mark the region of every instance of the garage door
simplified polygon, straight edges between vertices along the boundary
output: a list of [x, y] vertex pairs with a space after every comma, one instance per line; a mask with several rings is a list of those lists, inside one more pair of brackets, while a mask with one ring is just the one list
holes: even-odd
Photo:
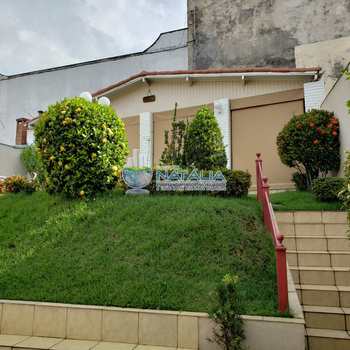
[[132, 117], [124, 118], [123, 121], [125, 125], [125, 129], [127, 134], [129, 150], [131, 156], [132, 154], [134, 149], [139, 149], [139, 116], [134, 116], [136, 117]]
[[276, 189], [289, 187], [291, 184], [291, 176], [293, 170], [283, 165], [280, 160], [277, 152], [276, 139], [278, 134], [294, 114], [301, 114], [304, 110], [303, 100], [294, 101], [241, 109], [232, 111], [232, 152], [233, 168], [244, 170], [248, 170], [252, 175], [253, 185], [255, 185], [255, 163], [256, 153], [260, 152], [262, 154], [264, 170], [264, 175], [268, 177], [271, 187]]

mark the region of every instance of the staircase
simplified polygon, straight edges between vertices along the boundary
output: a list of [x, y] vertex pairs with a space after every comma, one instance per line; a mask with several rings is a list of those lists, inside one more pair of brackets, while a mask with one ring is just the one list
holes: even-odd
[[287, 256], [288, 262], [305, 316], [307, 343], [310, 350], [336, 349], [341, 350], [350, 349], [350, 244], [346, 214], [342, 212], [277, 212], [276, 216], [281, 233], [285, 236], [284, 244], [287, 248]]

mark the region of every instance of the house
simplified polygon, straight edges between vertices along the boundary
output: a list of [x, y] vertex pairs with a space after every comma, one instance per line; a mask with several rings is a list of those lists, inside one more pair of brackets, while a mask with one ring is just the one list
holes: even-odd
[[347, 157], [346, 152], [350, 150], [350, 121], [349, 108], [347, 107], [347, 103], [350, 99], [350, 80], [346, 79], [346, 78], [343, 74], [337, 81], [333, 87], [325, 98], [321, 105], [321, 108], [335, 113], [336, 117], [339, 119], [340, 131], [339, 137], [340, 137], [341, 166], [340, 171], [340, 175], [343, 175], [344, 171], [343, 172], [344, 163]]
[[228, 160], [227, 166], [236, 169], [248, 170], [251, 174], [255, 174], [254, 159], [257, 151], [264, 154], [265, 173], [274, 189], [283, 189], [291, 187], [291, 178], [292, 170], [282, 164], [277, 153], [276, 139], [279, 132], [293, 115], [304, 113], [304, 85], [318, 80], [320, 68], [300, 68], [246, 67], [248, 68], [185, 70], [142, 72], [127, 79], [108, 86], [95, 92], [93, 97], [107, 96], [117, 113], [124, 121], [129, 141], [130, 155], [135, 157], [139, 153], [134, 165], [151, 166], [158, 165], [164, 146], [164, 131], [170, 129], [175, 101], [178, 105], [177, 118], [191, 120], [201, 106], [206, 105], [213, 110], [222, 132]]
[[90, 61], [7, 76], [0, 74], [0, 143], [8, 145], [22, 144], [25, 139], [15, 134], [19, 128], [18, 123], [22, 123], [24, 119], [29, 120], [37, 116], [39, 110], [46, 110], [49, 105], [66, 97], [78, 96], [83, 91], [93, 91], [101, 88], [116, 81], [122, 80], [145, 69], [150, 70], [187, 69], [187, 28], [172, 31], [161, 33], [152, 45], [141, 52]]

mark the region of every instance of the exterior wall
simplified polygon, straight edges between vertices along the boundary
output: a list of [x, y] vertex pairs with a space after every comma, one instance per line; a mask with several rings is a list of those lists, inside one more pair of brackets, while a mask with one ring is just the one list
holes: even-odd
[[341, 161], [340, 175], [343, 175], [343, 168], [346, 157], [345, 151], [350, 151], [350, 120], [349, 111], [346, 105], [347, 101], [350, 100], [350, 80], [346, 80], [346, 79], [343, 75], [338, 81], [325, 99], [320, 108], [334, 112], [339, 119], [340, 125], [340, 137]]
[[[277, 96], [259, 96], [260, 106], [257, 98], [251, 100], [247, 99], [236, 102], [237, 109], [233, 109], [232, 114], [232, 152], [233, 168], [244, 170], [248, 170], [252, 177], [252, 183], [254, 187], [256, 182], [255, 175], [255, 163], [254, 161], [256, 153], [261, 153], [264, 161], [264, 175], [268, 177], [270, 185], [274, 189], [292, 188], [291, 177], [293, 170], [282, 164], [278, 155], [276, 141], [278, 134], [293, 115], [301, 114], [304, 110], [304, 102], [300, 95], [300, 92], [295, 91], [293, 96], [289, 92], [289, 97], [285, 94], [277, 94], [281, 100], [280, 102], [272, 102]], [[261, 101], [264, 97], [265, 101]]]
[[20, 156], [22, 149], [23, 151], [23, 146], [11, 146], [0, 144], [0, 176], [23, 175], [27, 172], [24, 169], [20, 160]]
[[[27, 336], [17, 340], [16, 348], [26, 349], [33, 346], [25, 346], [29, 336], [40, 337], [47, 337], [54, 341], [54, 345], [63, 342], [67, 342], [57, 347], [62, 348], [77, 348], [76, 344], [69, 346], [69, 342], [73, 339], [89, 340], [90, 347], [95, 347], [98, 342], [129, 343], [127, 344], [167, 347], [175, 349], [210, 350], [219, 350], [220, 348], [216, 343], [209, 340], [213, 337], [213, 329], [215, 325], [205, 313], [135, 309], [126, 309], [114, 307], [90, 306], [32, 302], [0, 300], [1, 333]], [[304, 319], [252, 316], [242, 316], [246, 335], [245, 346], [251, 350], [269, 350], [273, 349], [296, 350], [305, 350]], [[11, 344], [6, 343], [4, 348], [11, 348]], [[107, 348], [112, 348], [110, 343]]]
[[298, 46], [295, 49], [296, 66], [299, 67], [318, 66], [322, 67], [323, 74], [322, 78], [325, 84], [325, 92], [328, 93], [336, 81], [338, 77], [342, 74], [342, 70], [346, 67], [350, 59], [350, 36], [347, 37], [323, 41], [310, 44], [306, 44]]
[[127, 78], [144, 70], [168, 70], [187, 69], [187, 46], [186, 29], [161, 35], [157, 42], [145, 52], [82, 64], [12, 76], [0, 81], [0, 143], [15, 144], [16, 126], [16, 119], [22, 117], [36, 117], [38, 110], [45, 110], [48, 105], [64, 98], [78, 95], [83, 91], [95, 91], [105, 86]]
[[[296, 89], [302, 89], [305, 82], [310, 80], [310, 78], [291, 77], [279, 78], [270, 78], [266, 77], [253, 78], [249, 78], [245, 85], [242, 83], [241, 76], [237, 78], [194, 80], [192, 86], [183, 79], [175, 79], [171, 80], [163, 79], [151, 82], [150, 88], [142, 82], [117, 93], [109, 95], [113, 107], [117, 110], [119, 115], [123, 118], [130, 116], [137, 115], [143, 112], [150, 112], [154, 113], [172, 110], [176, 101], [179, 109], [208, 104], [223, 98], [236, 99]], [[149, 89], [156, 97], [156, 101], [152, 103], [143, 103], [143, 97], [148, 95]]]
[[189, 49], [189, 67], [194, 68], [248, 66], [291, 66], [295, 64], [294, 47], [304, 44], [344, 37], [350, 35], [350, 24], [348, 20], [350, 13], [350, 4], [348, 0], [320, 0], [316, 1], [304, 0], [255, 0], [245, 1], [217, 0], [188, 0]]

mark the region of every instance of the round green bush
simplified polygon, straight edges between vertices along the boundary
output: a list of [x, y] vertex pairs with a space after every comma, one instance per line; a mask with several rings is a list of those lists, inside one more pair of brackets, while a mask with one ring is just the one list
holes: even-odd
[[277, 140], [278, 151], [281, 161], [286, 165], [290, 167], [294, 167], [300, 172], [306, 174], [308, 188], [311, 188], [312, 181], [321, 175], [325, 175], [329, 171], [335, 171], [339, 170], [340, 160], [339, 123], [337, 118], [330, 112], [322, 110], [313, 110], [298, 116], [294, 116], [283, 129], [279, 134]]
[[51, 106], [43, 113], [35, 129], [35, 139], [39, 154], [46, 172], [47, 189], [51, 192], [63, 193], [71, 197], [91, 197], [98, 193], [113, 187], [128, 156], [128, 144], [124, 125], [122, 121], [115, 113], [111, 107], [103, 106], [93, 102], [89, 102], [81, 98], [66, 99]]
[[320, 178], [313, 181], [312, 190], [313, 193], [318, 200], [324, 202], [333, 202], [339, 200], [339, 194], [344, 187], [346, 181], [342, 178], [336, 177], [327, 177], [323, 178]]
[[184, 146], [184, 165], [187, 167], [195, 167], [204, 170], [211, 170], [223, 168], [227, 167], [227, 160], [221, 132], [214, 114], [210, 109], [204, 107], [199, 110], [193, 120], [188, 127], [185, 137]]

